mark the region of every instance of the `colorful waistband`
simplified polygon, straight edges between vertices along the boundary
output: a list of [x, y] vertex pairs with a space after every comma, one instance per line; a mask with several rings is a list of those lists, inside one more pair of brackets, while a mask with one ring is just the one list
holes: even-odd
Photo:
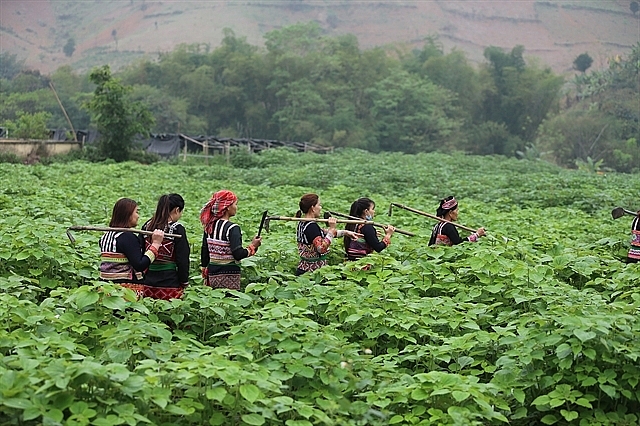
[[169, 262], [165, 263], [152, 263], [149, 267], [149, 271], [158, 271], [177, 270], [177, 266], [175, 262]]

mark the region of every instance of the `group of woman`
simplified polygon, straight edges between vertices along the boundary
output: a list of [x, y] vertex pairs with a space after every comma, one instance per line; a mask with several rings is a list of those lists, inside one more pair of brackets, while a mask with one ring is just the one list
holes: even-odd
[[[177, 193], [160, 196], [155, 213], [142, 227], [146, 236], [137, 236], [131, 231], [108, 231], [100, 239], [101, 258], [100, 279], [114, 282], [131, 289], [140, 297], [163, 299], [180, 298], [188, 284], [190, 248], [185, 229], [179, 222], [185, 207], [184, 199]], [[296, 237], [300, 259], [296, 271], [296, 276], [315, 270], [327, 264], [326, 258], [335, 238], [343, 237], [346, 259], [350, 261], [361, 259], [374, 251], [380, 252], [389, 246], [396, 228], [386, 225], [382, 236], [374, 229], [375, 202], [368, 198], [360, 198], [351, 205], [349, 216], [363, 222], [347, 224], [345, 230], [337, 230], [337, 220], [331, 216], [326, 220], [328, 228], [321, 228], [317, 220], [321, 217], [322, 206], [318, 195], [310, 193], [301, 197], [296, 217], [301, 219], [297, 226]], [[222, 190], [213, 194], [200, 213], [200, 221], [204, 228], [201, 249], [201, 269], [205, 284], [211, 287], [240, 290], [241, 274], [240, 261], [257, 253], [262, 241], [257, 235], [247, 246], [243, 247], [241, 229], [230, 220], [237, 212], [238, 198], [232, 191]], [[465, 238], [461, 238], [454, 223], [458, 218], [458, 203], [452, 195], [440, 201], [436, 214], [441, 220], [432, 229], [429, 245], [456, 245], [466, 241], [475, 242], [486, 233], [483, 227]], [[138, 225], [139, 216], [137, 202], [123, 197], [114, 206], [109, 226], [115, 228], [132, 228]], [[628, 261], [640, 261], [640, 214], [632, 224], [633, 239]]]
[[[184, 208], [184, 200], [178, 193], [160, 196], [154, 216], [143, 225], [142, 229], [148, 232], [146, 237], [138, 236], [128, 231], [107, 231], [101, 238], [99, 243], [101, 252], [100, 277], [102, 280], [111, 281], [133, 290], [138, 297], [149, 297], [163, 299], [179, 298], [188, 283], [190, 249], [185, 229], [178, 221], [182, 215]], [[138, 225], [139, 216], [137, 202], [128, 198], [122, 198], [115, 203], [109, 226], [115, 228], [132, 228]]]
[[[168, 300], [181, 297], [185, 288], [188, 284], [190, 247], [184, 226], [178, 222], [185, 208], [184, 200], [178, 193], [160, 196], [154, 216], [143, 225], [144, 236], [139, 236], [128, 230], [108, 230], [100, 239], [101, 260], [100, 269], [100, 278], [134, 290], [138, 298], [145, 297]], [[261, 243], [261, 237], [255, 237], [247, 247], [243, 248], [240, 228], [229, 219], [237, 213], [237, 196], [230, 191], [224, 190], [215, 193], [201, 210], [200, 219], [204, 228], [201, 255], [202, 272], [207, 286], [240, 290], [240, 260], [255, 254]], [[114, 206], [109, 227], [114, 228], [133, 228], [139, 223], [138, 203], [128, 198], [121, 198]]]

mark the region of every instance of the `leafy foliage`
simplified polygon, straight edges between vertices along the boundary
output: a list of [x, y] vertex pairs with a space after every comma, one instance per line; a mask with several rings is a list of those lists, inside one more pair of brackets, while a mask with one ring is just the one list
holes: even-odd
[[[339, 424], [364, 425], [409, 424], [638, 424], [639, 418], [640, 295], [637, 286], [640, 268], [618, 260], [628, 238], [628, 221], [610, 219], [611, 206], [637, 207], [638, 175], [602, 175], [561, 169], [544, 162], [460, 155], [383, 153], [376, 155], [354, 149], [327, 155], [274, 150], [253, 156], [253, 167], [234, 168], [221, 161], [213, 166], [121, 163], [102, 164], [2, 165], [0, 178], [13, 183], [0, 189], [0, 424], [267, 424], [280, 425]], [[354, 263], [344, 263], [339, 248], [329, 254], [330, 266], [300, 277], [292, 275], [298, 261], [293, 224], [274, 221], [257, 255], [243, 261], [243, 291], [229, 296], [201, 285], [197, 265], [200, 229], [197, 208], [219, 188], [232, 188], [240, 198], [237, 218], [246, 239], [256, 231], [262, 210], [285, 215], [295, 211], [300, 194], [317, 190], [326, 209], [345, 211], [353, 199], [366, 194], [377, 202], [378, 219], [418, 233], [413, 239], [395, 235], [389, 249]], [[97, 281], [98, 233], [77, 234], [75, 246], [66, 241], [65, 229], [72, 224], [106, 224], [114, 200], [127, 193], [140, 202], [141, 219], [152, 215], [159, 193], [180, 192], [188, 203], [182, 219], [193, 245], [191, 283], [181, 301], [134, 300], [132, 292]], [[461, 222], [486, 226], [490, 235], [476, 244], [435, 248], [424, 246], [433, 223], [404, 211], [394, 211], [391, 219], [382, 215], [387, 203], [400, 201], [427, 211], [434, 210], [438, 199], [453, 192], [460, 201]]]
[[14, 138], [23, 139], [48, 139], [49, 135], [48, 125], [51, 115], [47, 112], [39, 112], [34, 114], [22, 112], [17, 112], [17, 120], [13, 121], [7, 121], [3, 124], [7, 129], [10, 136]]
[[593, 60], [588, 53], [584, 53], [577, 56], [573, 63], [574, 69], [584, 73], [592, 64]]
[[[525, 54], [523, 45], [507, 50], [493, 46], [485, 50], [485, 62], [475, 65], [460, 50], [446, 51], [436, 37], [427, 37], [422, 48], [411, 51], [402, 45], [362, 49], [354, 35], [324, 36], [318, 23], [302, 23], [270, 31], [265, 36], [265, 49], [260, 49], [229, 29], [224, 29], [224, 40], [216, 49], [206, 44], [183, 45], [152, 60], [143, 60], [119, 72], [120, 85], [131, 89], [121, 93], [126, 105], [144, 104], [156, 122], [142, 126], [158, 133], [178, 133], [312, 142], [316, 144], [366, 149], [371, 151], [390, 150], [410, 153], [440, 151], [515, 156], [534, 144], [539, 152], [547, 152], [543, 159], [573, 168], [577, 159], [591, 158], [616, 171], [631, 172], [638, 167], [637, 131], [637, 47], [627, 58], [613, 57], [609, 69], [582, 73], [575, 78], [561, 110], [563, 78]], [[63, 128], [68, 125], [44, 77], [35, 72], [15, 72], [19, 65], [7, 58], [7, 80], [1, 85], [0, 120], [15, 120], [19, 111], [52, 113], [51, 124]], [[77, 75], [68, 67], [61, 67], [51, 78], [76, 130], [90, 126], [90, 116], [83, 108], [95, 90], [87, 75]], [[601, 125], [579, 131], [585, 121]]]
[[67, 57], [71, 57], [75, 51], [75, 39], [71, 38], [69, 38], [63, 48], [64, 53]]
[[101, 135], [100, 146], [104, 155], [117, 161], [123, 161], [129, 159], [129, 153], [134, 137], [138, 134], [148, 134], [153, 122], [153, 118], [146, 107], [142, 103], [129, 101], [126, 96], [132, 89], [128, 86], [124, 86], [119, 80], [112, 77], [109, 66], [105, 66], [93, 70], [88, 78], [97, 86], [91, 99], [86, 105], [87, 109], [91, 112], [94, 120]]
[[548, 118], [538, 131], [538, 138], [541, 149], [553, 151], [556, 162], [566, 165], [573, 163], [578, 159], [584, 162], [589, 157], [596, 162], [602, 160], [604, 166], [625, 172], [637, 171], [640, 167], [640, 151], [638, 143], [640, 139], [640, 129], [637, 124], [640, 114], [637, 105], [640, 88], [638, 79], [640, 44], [637, 44], [628, 58], [612, 58], [608, 69], [601, 71], [594, 71], [577, 76], [574, 81], [579, 101], [562, 113]]

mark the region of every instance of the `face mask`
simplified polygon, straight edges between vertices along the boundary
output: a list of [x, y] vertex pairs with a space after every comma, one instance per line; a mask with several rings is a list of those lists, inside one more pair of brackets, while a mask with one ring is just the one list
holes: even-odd
[[373, 218], [373, 216], [371, 215], [365, 215], [365, 219], [368, 221], [371, 221]]

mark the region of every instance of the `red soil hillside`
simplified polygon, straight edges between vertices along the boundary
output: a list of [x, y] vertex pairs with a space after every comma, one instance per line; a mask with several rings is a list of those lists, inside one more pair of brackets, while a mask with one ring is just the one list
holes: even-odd
[[[262, 45], [265, 32], [298, 22], [317, 21], [328, 35], [351, 33], [357, 36], [363, 48], [398, 43], [411, 47], [421, 47], [425, 37], [436, 34], [447, 50], [455, 48], [465, 51], [472, 60], [479, 62], [486, 47], [492, 45], [510, 49], [518, 44], [525, 45], [525, 56], [536, 57], [559, 73], [571, 72], [572, 63], [577, 55], [587, 52], [594, 58], [594, 68], [604, 67], [613, 56], [627, 53], [634, 44], [640, 41], [640, 20], [630, 12], [629, 1], [538, 1], [534, 0], [462, 1], [441, 0], [423, 1], [390, 1], [386, 2], [346, 0], [206, 1], [89, 0], [83, 1], [48, 0], [0, 0], [0, 51], [17, 54], [28, 66], [49, 73], [66, 63], [82, 71], [107, 62], [116, 68], [143, 57], [155, 57], [157, 53], [169, 51], [181, 43], [203, 43], [215, 48], [223, 37], [223, 28], [228, 27], [254, 45]], [[69, 38], [75, 39], [76, 49], [72, 57], [64, 56], [62, 49]]]

